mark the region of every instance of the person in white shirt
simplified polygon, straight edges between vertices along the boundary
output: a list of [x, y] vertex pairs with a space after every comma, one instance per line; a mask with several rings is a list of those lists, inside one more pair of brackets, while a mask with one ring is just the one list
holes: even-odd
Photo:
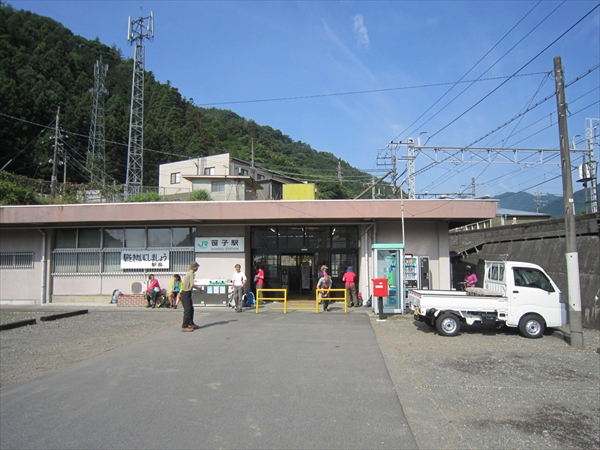
[[241, 265], [236, 263], [235, 267], [235, 271], [232, 277], [232, 283], [234, 299], [236, 307], [236, 312], [242, 312], [242, 307], [244, 291], [244, 286], [247, 280], [246, 276], [241, 271]]

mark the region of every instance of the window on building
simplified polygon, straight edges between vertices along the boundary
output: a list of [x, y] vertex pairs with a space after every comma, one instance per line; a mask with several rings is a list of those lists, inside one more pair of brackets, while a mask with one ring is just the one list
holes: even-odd
[[266, 228], [258, 227], [253, 229], [252, 236], [252, 247], [256, 249], [278, 249], [278, 235], [276, 227], [272, 227]]
[[142, 228], [125, 228], [125, 238], [124, 242], [126, 248], [146, 248], [146, 230]]
[[[190, 261], [194, 259], [194, 239], [196, 231], [195, 227], [180, 227], [168, 228], [159, 228], [64, 229], [57, 231], [56, 247], [53, 251], [53, 273], [58, 274], [130, 273], [143, 273], [156, 272], [179, 273], [186, 272]], [[143, 253], [153, 249], [160, 249], [168, 254], [169, 262], [169, 268], [135, 269], [121, 269], [121, 255], [123, 251], [132, 251], [125, 249], [134, 249], [133, 251]], [[0, 264], [13, 264], [22, 265], [27, 263], [27, 257], [32, 262], [33, 254], [20, 259], [11, 258], [9, 254], [2, 254], [0, 258]]]
[[104, 248], [124, 248], [124, 229], [104, 229], [103, 232], [104, 240], [103, 244]]
[[279, 239], [279, 246], [284, 248], [295, 249], [299, 249], [305, 247], [304, 232], [304, 227], [278, 227]]
[[326, 248], [330, 248], [331, 236], [331, 227], [306, 227], [307, 248], [312, 248], [318, 249]]
[[77, 229], [58, 229], [56, 232], [56, 248], [77, 248]]
[[173, 247], [194, 247], [194, 241], [196, 229], [193, 226], [188, 228], [173, 228]]
[[264, 175], [259, 173], [258, 175], [257, 173], [257, 180], [264, 180], [265, 178], [265, 176]]
[[5, 269], [33, 268], [33, 252], [8, 252], [4, 253], [0, 253], [0, 268]]
[[204, 175], [207, 176], [214, 176], [215, 174], [215, 167], [206, 167], [208, 168], [204, 168]]
[[215, 193], [218, 192], [225, 192], [225, 181], [213, 181], [211, 184], [211, 192]]
[[334, 227], [332, 230], [332, 244], [333, 248], [356, 248], [358, 245], [358, 232], [356, 227]]
[[148, 228], [148, 248], [157, 247], [170, 247], [172, 243], [172, 228]]
[[249, 175], [249, 171], [246, 169], [240, 168], [239, 171], [239, 175], [243, 176], [247, 176]]
[[90, 229], [78, 229], [78, 239], [77, 248], [100, 248], [101, 244], [101, 230], [98, 228], [92, 228]]
[[179, 184], [181, 181], [181, 173], [179, 172], [175, 172], [177, 173], [171, 173], [170, 177], [171, 179], [171, 184]]

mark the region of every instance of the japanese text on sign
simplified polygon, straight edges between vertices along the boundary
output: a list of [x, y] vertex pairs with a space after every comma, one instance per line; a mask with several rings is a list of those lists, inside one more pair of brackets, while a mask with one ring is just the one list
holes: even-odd
[[121, 269], [137, 269], [158, 268], [169, 269], [169, 256], [168, 252], [163, 252], [143, 251], [141, 252], [138, 251], [134, 252], [121, 252]]
[[195, 252], [244, 252], [244, 237], [207, 237], [205, 238], [195, 238]]

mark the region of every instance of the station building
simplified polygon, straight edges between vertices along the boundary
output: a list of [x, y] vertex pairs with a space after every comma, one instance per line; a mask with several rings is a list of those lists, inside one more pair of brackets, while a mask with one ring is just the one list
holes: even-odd
[[[240, 265], [251, 282], [258, 264], [265, 270], [265, 288], [287, 288], [289, 299], [313, 299], [320, 266], [327, 265], [335, 287], [343, 287], [341, 277], [348, 266], [352, 266], [358, 277], [358, 290], [365, 300], [372, 294], [372, 279], [383, 275], [378, 266], [376, 250], [388, 248], [401, 251], [396, 261], [392, 252], [379, 257], [386, 263], [385, 274], [395, 269], [401, 274], [396, 283], [402, 287], [414, 275], [421, 287], [433, 289], [451, 289], [451, 277], [448, 229], [495, 218], [498, 202], [493, 200], [405, 200], [228, 201], [89, 204], [0, 207], [0, 302], [16, 304], [70, 303], [75, 304], [108, 303], [114, 290], [118, 289], [125, 294], [137, 293], [150, 273], [154, 274], [163, 288], [168, 288], [173, 274], [184, 275], [193, 260], [201, 265], [195, 279], [205, 287], [194, 302], [199, 305], [221, 304], [236, 263]], [[405, 267], [405, 258], [413, 258], [421, 262], [418, 267]], [[399, 302], [388, 312], [402, 312]], [[397, 297], [403, 297], [401, 287]]]

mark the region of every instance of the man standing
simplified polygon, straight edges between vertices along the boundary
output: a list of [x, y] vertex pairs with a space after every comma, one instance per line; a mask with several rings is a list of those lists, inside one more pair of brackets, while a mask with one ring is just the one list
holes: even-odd
[[185, 275], [181, 284], [180, 300], [184, 309], [182, 329], [183, 332], [191, 332], [201, 327], [194, 324], [193, 317], [194, 319], [194, 309], [192, 301], [192, 289], [199, 289], [199, 287], [195, 285], [195, 274], [199, 268], [199, 264], [195, 261], [190, 264], [190, 271]]
[[241, 265], [236, 263], [235, 267], [235, 271], [232, 277], [232, 283], [234, 299], [236, 307], [236, 312], [242, 312], [242, 307], [244, 290], [244, 286], [247, 280], [246, 276], [241, 272]]
[[317, 284], [317, 289], [319, 289], [319, 296], [322, 300], [323, 307], [323, 311], [326, 312], [331, 311], [327, 308], [329, 307], [329, 294], [330, 294], [329, 290], [332, 286], [332, 282], [331, 278], [326, 272], [323, 277], [320, 278]]
[[347, 306], [350, 307], [354, 306], [358, 306], [358, 302], [356, 294], [356, 288], [355, 284], [356, 276], [352, 266], [348, 266], [347, 270], [344, 274], [342, 279], [345, 283], [346, 292], [347, 298]]

